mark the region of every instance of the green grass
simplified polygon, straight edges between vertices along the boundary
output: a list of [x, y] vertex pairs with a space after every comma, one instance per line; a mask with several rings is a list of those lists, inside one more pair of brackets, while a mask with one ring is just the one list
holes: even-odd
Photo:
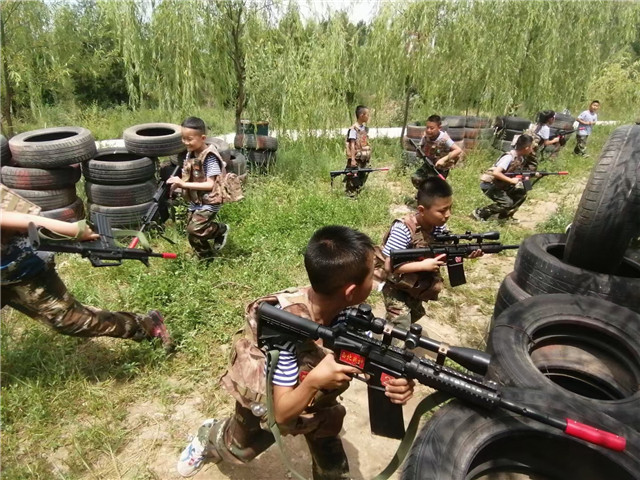
[[[225, 366], [229, 345], [235, 332], [243, 326], [243, 309], [248, 301], [279, 289], [306, 283], [301, 254], [312, 232], [327, 224], [344, 224], [363, 230], [378, 243], [393, 217], [388, 206], [402, 203], [415, 192], [402, 169], [371, 174], [368, 186], [356, 201], [345, 198], [340, 180], [330, 189], [328, 171], [344, 167], [342, 139], [319, 139], [295, 142], [282, 138], [277, 162], [268, 175], [252, 175], [248, 181], [245, 201], [224, 206], [219, 217], [232, 227], [229, 243], [219, 258], [209, 264], [196, 261], [184, 236], [182, 220], [167, 227], [167, 236], [178, 241], [175, 246], [158, 237], [151, 238], [155, 250], [178, 252], [177, 261], [151, 259], [151, 268], [130, 260], [117, 268], [93, 269], [87, 261], [70, 255], [58, 255], [58, 270], [72, 293], [85, 303], [108, 309], [144, 312], [154, 307], [163, 311], [178, 346], [175, 354], [168, 358], [154, 345], [111, 339], [80, 339], [61, 336], [10, 309], [3, 310], [1, 327], [2, 437], [2, 471], [4, 479], [84, 478], [102, 461], [125, 451], [134, 435], [128, 422], [128, 407], [147, 401], [156, 402], [168, 410], [186, 398], [201, 397], [203, 413], [213, 415], [230, 402], [216, 383]], [[462, 168], [454, 170], [449, 178], [454, 189], [454, 215], [449, 224], [454, 232], [500, 230], [504, 243], [516, 243], [537, 231], [561, 231], [571, 219], [575, 205], [567, 203], [533, 230], [494, 222], [481, 224], [468, 217], [472, 209], [488, 202], [478, 188], [478, 175], [495, 161], [496, 151], [471, 152]], [[491, 314], [495, 292], [503, 272], [496, 266], [480, 259], [466, 264], [469, 283], [445, 294], [439, 303], [428, 304], [429, 313], [461, 330], [467, 329], [464, 314], [473, 306], [485, 317]], [[527, 200], [533, 204], [555, 194], [559, 199], [576, 184], [584, 182], [611, 127], [598, 128], [588, 144], [592, 159], [575, 158], [566, 147], [555, 162], [542, 168], [571, 170], [570, 177], [542, 179]], [[84, 124], [96, 132], [96, 138], [118, 137], [123, 127], [147, 121], [181, 121], [151, 112], [137, 114], [117, 109], [107, 115], [84, 111], [81, 117], [66, 118], [63, 111], [53, 118], [59, 124]], [[397, 140], [373, 140], [375, 166], [400, 166], [400, 148]], [[469, 345], [482, 346], [482, 331], [468, 331]], [[59, 472], [53, 465], [52, 453], [62, 452]], [[219, 128], [229, 128], [227, 118]], [[153, 478], [142, 474], [136, 478]]]

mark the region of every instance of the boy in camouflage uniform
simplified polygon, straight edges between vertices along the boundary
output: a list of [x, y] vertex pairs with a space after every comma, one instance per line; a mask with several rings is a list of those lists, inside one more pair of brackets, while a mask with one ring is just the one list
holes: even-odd
[[98, 237], [84, 222], [68, 223], [31, 214], [7, 210], [4, 201], [0, 221], [2, 233], [1, 268], [1, 307], [8, 305], [30, 317], [45, 323], [61, 334], [73, 336], [87, 337], [106, 336], [130, 339], [137, 341], [159, 338], [168, 350], [171, 346], [171, 341], [162, 316], [157, 310], [152, 310], [145, 315], [141, 315], [127, 312], [113, 312], [83, 305], [70, 294], [55, 270], [53, 254], [33, 250], [25, 234], [30, 223], [59, 234], [68, 236], [80, 241], [94, 240]]
[[480, 188], [486, 196], [493, 200], [493, 204], [472, 211], [472, 217], [477, 220], [484, 221], [497, 214], [499, 219], [510, 219], [526, 198], [526, 191], [521, 180], [515, 177], [509, 177], [503, 174], [516, 171], [529, 169], [528, 161], [533, 150], [533, 139], [528, 133], [519, 136], [516, 142], [515, 149], [502, 155], [490, 169], [480, 176]]
[[[368, 128], [366, 124], [369, 120], [369, 110], [366, 106], [358, 105], [355, 111], [357, 121], [348, 130], [346, 138], [345, 149], [347, 160], [347, 164], [346, 169], [366, 168], [370, 164], [371, 152], [371, 148], [368, 142]], [[365, 184], [369, 174], [360, 172], [356, 174], [347, 174], [344, 180], [346, 193], [350, 196], [355, 196]]]
[[[312, 286], [282, 291], [253, 301], [247, 308], [245, 333], [234, 343], [230, 367], [221, 380], [222, 386], [236, 399], [235, 414], [223, 420], [210, 419], [204, 422], [192, 442], [184, 449], [177, 465], [178, 472], [185, 477], [192, 476], [207, 462], [247, 463], [275, 442], [266, 424], [266, 388], [273, 388], [273, 406], [276, 420], [282, 434], [293, 435], [304, 434], [311, 453], [313, 480], [350, 479], [348, 462], [339, 436], [345, 412], [336, 399], [348, 386], [353, 374], [359, 373], [359, 369], [336, 362], [332, 352], [310, 340], [302, 344], [289, 343], [282, 348], [271, 386], [266, 384], [265, 354], [257, 347], [257, 331], [259, 320], [256, 310], [263, 301], [278, 306], [284, 310], [326, 326], [339, 322], [338, 314], [345, 308], [363, 302], [372, 290], [374, 251], [369, 237], [348, 227], [328, 226], [317, 231], [309, 241], [305, 254], [305, 266]], [[391, 380], [385, 389], [393, 403], [404, 404], [412, 395], [414, 382], [403, 378]]]
[[[436, 168], [443, 177], [447, 178], [450, 170], [458, 161], [462, 153], [461, 148], [451, 139], [447, 133], [440, 130], [442, 121], [440, 115], [431, 115], [427, 120], [424, 134], [420, 142], [420, 146], [424, 154]], [[426, 159], [422, 166], [412, 175], [411, 180], [414, 187], [418, 188], [421, 183], [428, 178], [436, 175], [432, 167], [426, 164]]]
[[188, 117], [182, 124], [182, 139], [187, 149], [187, 154], [183, 164], [181, 177], [174, 176], [167, 179], [167, 184], [171, 185], [171, 194], [177, 188], [182, 189], [183, 194], [189, 202], [189, 214], [187, 227], [188, 239], [197, 256], [203, 259], [210, 258], [226, 244], [230, 226], [215, 221], [221, 206], [222, 200], [217, 190], [224, 166], [223, 161], [215, 146], [206, 144], [206, 126], [202, 119], [195, 117]]

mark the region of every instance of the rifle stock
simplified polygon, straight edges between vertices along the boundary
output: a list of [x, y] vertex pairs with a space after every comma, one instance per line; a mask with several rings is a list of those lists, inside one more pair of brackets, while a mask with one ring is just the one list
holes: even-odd
[[76, 253], [89, 260], [94, 267], [120, 266], [123, 259], [131, 259], [138, 260], [149, 267], [148, 257], [156, 257], [168, 259], [176, 259], [176, 253], [157, 253], [141, 249], [120, 248], [115, 244], [113, 231], [110, 225], [109, 218], [103, 214], [94, 213], [93, 222], [99, 236], [97, 240], [82, 242], [76, 241], [48, 240], [43, 241], [40, 237], [37, 227], [31, 222], [28, 227], [29, 240], [33, 248], [37, 250], [64, 253]]
[[[370, 305], [347, 309], [345, 322], [338, 322], [332, 327], [322, 326], [310, 320], [302, 318], [263, 302], [258, 308], [258, 337], [261, 348], [273, 349], [281, 345], [282, 340], [304, 341], [322, 339], [324, 346], [334, 351], [337, 361], [357, 367], [370, 376], [369, 383], [374, 376], [376, 384], [384, 385], [388, 376], [413, 379], [424, 385], [450, 394], [460, 399], [490, 410], [500, 407], [561, 430], [571, 436], [617, 451], [623, 451], [626, 446], [625, 438], [603, 431], [568, 418], [555, 418], [504, 398], [496, 383], [473, 374], [466, 374], [454, 369], [444, 366], [446, 348], [442, 350], [436, 362], [417, 356], [407, 348], [394, 347], [387, 342], [368, 337], [363, 326], [372, 323]], [[397, 434], [401, 427], [383, 427], [382, 423], [388, 423], [389, 416], [370, 421]], [[374, 319], [383, 327], [386, 337], [388, 329], [383, 319]], [[388, 405], [400, 406], [392, 403], [385, 396]]]

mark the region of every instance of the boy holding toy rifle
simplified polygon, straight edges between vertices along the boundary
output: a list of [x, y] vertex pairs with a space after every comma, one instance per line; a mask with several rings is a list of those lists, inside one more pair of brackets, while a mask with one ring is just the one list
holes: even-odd
[[[311, 238], [304, 255], [305, 266], [311, 286], [285, 290], [256, 300], [247, 307], [245, 332], [235, 342], [232, 348], [231, 364], [221, 380], [222, 385], [236, 400], [235, 413], [230, 418], [205, 420], [192, 441], [182, 452], [177, 465], [178, 473], [185, 477], [194, 475], [207, 462], [247, 463], [277, 441], [267, 422], [267, 397], [272, 389], [273, 416], [280, 432], [285, 435], [304, 434], [311, 453], [313, 480], [350, 479], [348, 462], [339, 435], [346, 410], [336, 399], [348, 386], [354, 374], [360, 373], [360, 369], [337, 362], [332, 352], [324, 348], [320, 342], [308, 341], [301, 344], [285, 342], [278, 346], [279, 355], [275, 368], [271, 369], [272, 383], [267, 383], [267, 359], [258, 344], [258, 331], [261, 327], [258, 309], [264, 303], [326, 327], [340, 323], [340, 312], [367, 299], [373, 284], [374, 249], [369, 237], [348, 227], [330, 226], [319, 229]], [[404, 378], [396, 378], [385, 384], [383, 393], [395, 403], [404, 404], [412, 397], [414, 383]]]

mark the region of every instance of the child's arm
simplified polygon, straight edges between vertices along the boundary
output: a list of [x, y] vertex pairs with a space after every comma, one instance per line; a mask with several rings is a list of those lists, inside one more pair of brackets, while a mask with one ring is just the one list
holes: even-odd
[[215, 176], [206, 178], [208, 179], [204, 182], [185, 182], [179, 176], [174, 176], [167, 179], [166, 183], [172, 186], [172, 192], [176, 187], [190, 190], [209, 191], [213, 189]]
[[520, 179], [519, 179], [515, 177], [507, 177], [507, 176], [503, 174], [503, 169], [499, 167], [493, 167], [493, 169], [492, 173], [496, 179], [500, 180], [504, 182], [509, 183], [515, 186], [519, 183], [520, 183]]
[[351, 375], [361, 373], [358, 368], [336, 363], [332, 353], [328, 353], [322, 361], [308, 373], [306, 377], [295, 387], [273, 385], [273, 395], [275, 419], [277, 423], [286, 423], [298, 417], [309, 404], [319, 390], [326, 389], [336, 389], [351, 381]]
[[356, 155], [356, 150], [355, 143], [356, 143], [354, 139], [350, 139], [348, 142], [348, 146], [349, 166], [352, 167], [357, 167], [357, 164], [355, 159]]
[[446, 265], [445, 259], [447, 255], [443, 253], [433, 258], [429, 258], [413, 262], [408, 262], [399, 266], [394, 270], [392, 270], [390, 257], [386, 257], [385, 262], [385, 270], [390, 273], [399, 274], [427, 272], [431, 272], [433, 273], [439, 271], [439, 268]]
[[436, 167], [441, 169], [450, 168], [455, 164], [455, 160], [462, 154], [462, 150], [459, 146], [454, 143], [450, 148], [450, 152], [446, 155], [438, 160], [435, 164]]
[[27, 232], [29, 223], [33, 223], [39, 227], [43, 227], [56, 233], [70, 237], [75, 237], [79, 240], [94, 240], [100, 237], [87, 226], [80, 232], [80, 224], [77, 222], [71, 223], [30, 214], [3, 211], [0, 216], [0, 224], [3, 230], [18, 232]]

